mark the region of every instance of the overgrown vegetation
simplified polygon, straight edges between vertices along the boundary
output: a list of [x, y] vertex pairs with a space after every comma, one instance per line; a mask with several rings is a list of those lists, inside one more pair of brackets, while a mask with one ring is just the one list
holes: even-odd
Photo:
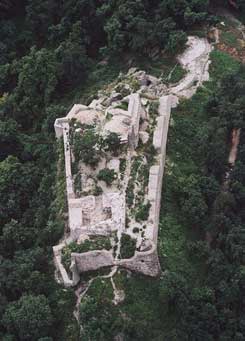
[[110, 250], [111, 246], [110, 239], [106, 237], [101, 236], [97, 236], [89, 239], [84, 240], [83, 242], [79, 244], [75, 242], [73, 242], [66, 246], [62, 249], [62, 262], [67, 271], [69, 272], [69, 268], [71, 263], [71, 253], [82, 253], [94, 250], [101, 250], [105, 249], [106, 250]]
[[120, 138], [118, 134], [113, 132], [110, 132], [105, 138], [103, 142], [104, 147], [105, 151], [109, 151], [112, 152], [113, 155], [117, 155], [120, 149], [121, 145]]
[[130, 208], [133, 204], [134, 200], [134, 181], [131, 177], [131, 179], [129, 179], [128, 186], [126, 192], [126, 203]]
[[101, 145], [102, 143], [100, 136], [96, 133], [93, 127], [85, 129], [82, 133], [75, 133], [71, 144], [73, 154], [75, 159], [75, 163], [79, 164], [79, 160], [93, 167], [97, 165], [100, 160]]
[[105, 168], [101, 170], [100, 170], [97, 176], [97, 179], [100, 180], [104, 181], [108, 186], [110, 186], [116, 178], [117, 176], [114, 170], [112, 169]]
[[137, 211], [135, 215], [135, 220], [138, 222], [146, 221], [147, 220], [149, 215], [149, 211], [151, 206], [150, 202], [145, 203], [147, 204], [143, 204], [139, 205]]
[[133, 239], [130, 235], [123, 233], [121, 237], [121, 243], [120, 256], [123, 260], [125, 258], [129, 258], [133, 257], [136, 249], [136, 239]]
[[[152, 56], [153, 49], [174, 51], [186, 41], [185, 31], [202, 22], [207, 22], [208, 1], [122, 1], [118, 0], [105, 2], [81, 0], [71, 0], [64, 2], [53, 0], [41, 2], [37, 0], [15, 1], [0, 2], [1, 37], [0, 72], [0, 225], [1, 302], [0, 317], [0, 338], [4, 340], [64, 340], [79, 341], [79, 329], [73, 317], [75, 302], [73, 291], [59, 286], [54, 279], [54, 268], [52, 262], [52, 247], [61, 237], [64, 218], [62, 211], [66, 204], [63, 196], [65, 184], [56, 152], [57, 147], [54, 141], [53, 125], [55, 118], [64, 116], [72, 104], [83, 99], [88, 103], [100, 87], [117, 76], [121, 67], [125, 67], [132, 56], [140, 54]], [[129, 340], [163, 338], [167, 334], [163, 330], [166, 316], [160, 315], [166, 300], [158, 298], [159, 287], [157, 282], [136, 277], [129, 278], [125, 277], [127, 296], [125, 305], [121, 307], [123, 323], [114, 318], [116, 307], [103, 304], [108, 299], [100, 293], [92, 303], [87, 305], [86, 312], [81, 318], [87, 339], [110, 340], [121, 330]], [[243, 321], [237, 319], [241, 315], [241, 293], [243, 277], [240, 247], [237, 241], [242, 240], [239, 226], [221, 226], [218, 235], [214, 237], [216, 250], [211, 264], [224, 261], [225, 272], [215, 268], [216, 273], [226, 277], [216, 276], [215, 296], [206, 291], [201, 296], [195, 291], [188, 301], [195, 303], [193, 309], [182, 304], [188, 314], [182, 314], [191, 332], [194, 323], [189, 316], [197, 316], [202, 324], [198, 329], [210, 331], [211, 335], [201, 334], [204, 339], [216, 338], [220, 331], [204, 321], [204, 303], [214, 303], [219, 307], [218, 313], [212, 308], [212, 313], [207, 314], [222, 325], [221, 339], [244, 339]], [[237, 168], [234, 172], [235, 179], [232, 186], [236, 205], [238, 192], [242, 202], [241, 169]], [[229, 67], [231, 60], [216, 67], [217, 77], [223, 73], [224, 66]], [[234, 117], [241, 108], [237, 101], [228, 116]], [[86, 135], [89, 151], [91, 139], [95, 141], [92, 131]], [[222, 166], [218, 157], [217, 176], [222, 177]], [[92, 163], [96, 164], [98, 155], [92, 147]], [[173, 294], [173, 302], [177, 302], [183, 291], [182, 285], [177, 296]], [[244, 91], [239, 92], [236, 84], [231, 83], [241, 99]], [[218, 130], [216, 144], [224, 132], [223, 128]], [[210, 161], [217, 165], [216, 158], [212, 158], [208, 149]], [[225, 216], [224, 220], [234, 221], [235, 213], [232, 218]], [[201, 165], [195, 166], [194, 161], [189, 162], [195, 169]], [[231, 107], [229, 102], [224, 104], [225, 109]], [[183, 324], [178, 324], [179, 330], [183, 331]], [[83, 150], [88, 160], [87, 147]], [[243, 222], [239, 212], [237, 220]], [[234, 211], [241, 212], [235, 204]], [[243, 80], [236, 80], [240, 87]], [[168, 338], [177, 339], [172, 333]], [[235, 187], [238, 178], [240, 188]], [[216, 302], [220, 296], [224, 302]], [[168, 326], [176, 326], [174, 320]], [[239, 293], [237, 297], [232, 296], [234, 292]], [[222, 93], [223, 98], [227, 99], [226, 93]], [[239, 1], [242, 10], [244, 2]], [[182, 131], [189, 131], [189, 125]], [[229, 329], [230, 335], [223, 335]], [[104, 65], [98, 63], [103, 58]], [[202, 313], [198, 315], [197, 306]], [[188, 289], [184, 294], [189, 297]], [[237, 124], [242, 121], [238, 117]], [[228, 85], [233, 79], [228, 79]]]

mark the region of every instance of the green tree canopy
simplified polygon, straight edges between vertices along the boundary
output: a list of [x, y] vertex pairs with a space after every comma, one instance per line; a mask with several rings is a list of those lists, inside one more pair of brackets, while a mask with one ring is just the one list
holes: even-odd
[[5, 313], [3, 317], [3, 321], [5, 326], [10, 334], [16, 337], [20, 340], [37, 340], [41, 337], [48, 336], [49, 331], [52, 323], [52, 316], [51, 311], [46, 298], [42, 295], [36, 296], [28, 295], [24, 295], [18, 301], [10, 303], [7, 307]]

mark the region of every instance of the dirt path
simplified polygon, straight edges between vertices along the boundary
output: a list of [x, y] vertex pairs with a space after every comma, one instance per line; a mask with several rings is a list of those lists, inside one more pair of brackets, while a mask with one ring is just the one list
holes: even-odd
[[207, 39], [198, 37], [190, 36], [187, 43], [188, 47], [183, 54], [178, 57], [178, 59], [183, 68], [187, 71], [186, 76], [175, 86], [170, 88], [168, 92], [178, 97], [179, 98], [183, 97], [188, 99], [194, 95], [198, 88], [205, 81], [209, 80], [209, 74], [208, 70], [210, 62], [209, 55], [212, 50], [212, 46]]

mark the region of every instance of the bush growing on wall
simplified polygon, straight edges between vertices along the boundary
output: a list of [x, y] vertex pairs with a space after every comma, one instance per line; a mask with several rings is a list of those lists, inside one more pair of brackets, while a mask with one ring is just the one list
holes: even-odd
[[80, 160], [87, 164], [91, 166], [96, 166], [98, 163], [100, 159], [100, 145], [99, 143], [100, 139], [97, 133], [92, 129], [87, 129], [81, 134], [75, 134], [73, 140], [73, 150], [75, 161], [79, 161]]
[[103, 168], [105, 169], [100, 170], [97, 177], [99, 181], [100, 180], [104, 181], [108, 186], [109, 184], [109, 187], [116, 178], [116, 174], [115, 171], [107, 168]]
[[136, 246], [136, 239], [131, 238], [130, 236], [124, 233], [121, 237], [121, 242], [120, 257], [123, 259], [125, 259], [133, 257], [135, 252]]
[[147, 220], [149, 215], [149, 211], [151, 206], [150, 202], [147, 202], [147, 204], [144, 204], [140, 205], [136, 213], [135, 218], [137, 222], [145, 221]]
[[119, 135], [117, 133], [111, 132], [110, 133], [106, 138], [105, 138], [103, 142], [104, 146], [104, 149], [110, 151], [114, 154], [118, 154], [117, 153], [119, 149], [121, 144]]

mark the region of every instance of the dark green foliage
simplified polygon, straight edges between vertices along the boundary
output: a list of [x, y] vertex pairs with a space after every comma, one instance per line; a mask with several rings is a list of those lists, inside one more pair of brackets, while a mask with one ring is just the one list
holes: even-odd
[[121, 175], [123, 176], [125, 172], [126, 168], [126, 159], [122, 158], [120, 158], [120, 162], [119, 169]]
[[153, 101], [151, 101], [149, 105], [149, 110], [150, 116], [155, 117], [159, 115], [158, 113], [159, 101], [157, 100]]
[[98, 196], [102, 194], [103, 192], [102, 188], [100, 186], [96, 185], [94, 191], [93, 190], [93, 195]]
[[120, 256], [123, 260], [125, 258], [129, 258], [133, 257], [136, 249], [136, 239], [131, 238], [129, 235], [123, 233], [121, 237], [121, 243]]
[[9, 155], [13, 155], [19, 157], [21, 157], [23, 149], [23, 145], [21, 141], [20, 137], [18, 133], [18, 127], [16, 121], [12, 120], [9, 120], [5, 121], [1, 121], [0, 124], [0, 143], [1, 147], [0, 156], [0, 161], [2, 161]]
[[186, 72], [180, 64], [176, 64], [169, 74], [167, 79], [165, 80], [171, 83], [176, 83], [180, 81], [185, 75]]
[[117, 0], [118, 1], [105, 3], [99, 10], [99, 14], [103, 16], [105, 21], [104, 28], [107, 34], [109, 48], [114, 51], [122, 51], [125, 49], [130, 49], [136, 52], [140, 50], [142, 54], [149, 54], [152, 48], [157, 47], [161, 49], [166, 48], [173, 51], [185, 42], [186, 36], [181, 28], [193, 25], [206, 19], [207, 13], [208, 1], [183, 1], [178, 3], [170, 1], [155, 1], [153, 5], [150, 1], [133, 1], [129, 0], [125, 1]]
[[95, 133], [93, 129], [86, 129], [82, 134], [80, 133], [75, 133], [73, 137], [72, 144], [72, 148], [76, 162], [83, 161], [84, 163], [89, 165], [93, 167], [97, 165], [100, 159], [100, 142], [98, 134]]
[[109, 187], [116, 178], [116, 174], [115, 171], [107, 168], [103, 168], [105, 169], [100, 170], [97, 176], [97, 179], [103, 181], [104, 181]]
[[147, 220], [149, 215], [149, 212], [151, 205], [149, 201], [147, 204], [141, 204], [137, 209], [137, 213], [136, 211], [135, 218], [138, 223], [139, 222], [145, 221]]
[[117, 333], [118, 326], [122, 325], [120, 323], [121, 318], [115, 306], [112, 302], [113, 298], [113, 292], [110, 280], [106, 279], [97, 278], [93, 282], [80, 306], [80, 318], [81, 322], [84, 326], [82, 333], [82, 339], [87, 340], [113, 340]]
[[121, 110], [126, 110], [127, 112], [128, 108], [128, 103], [126, 102], [121, 102], [120, 105], [119, 105], [115, 108], [123, 109]]
[[81, 174], [79, 173], [78, 172], [75, 176], [74, 181], [74, 189], [77, 195], [78, 194], [81, 192], [82, 188]]
[[152, 140], [150, 140], [150, 142], [149, 140], [145, 146], [145, 150], [144, 148], [145, 153], [144, 155], [146, 156], [149, 169], [152, 165], [153, 165], [155, 160], [155, 156], [157, 155], [157, 152], [155, 148], [152, 143]]
[[128, 186], [126, 192], [126, 202], [129, 207], [131, 207], [133, 205], [134, 199], [134, 181], [131, 177], [131, 179], [129, 179]]
[[0, 163], [0, 190], [1, 194], [0, 203], [0, 211], [1, 223], [3, 224], [11, 219], [18, 219], [22, 216], [22, 212], [26, 210], [29, 206], [29, 201], [38, 187], [38, 182], [40, 179], [37, 170], [32, 163], [26, 163], [22, 164], [16, 157], [12, 156], [8, 156], [5, 160]]
[[118, 134], [116, 133], [110, 132], [110, 134], [105, 138], [103, 142], [105, 152], [106, 151], [111, 151], [114, 155], [118, 154], [119, 149], [121, 144], [120, 142], [120, 138]]
[[139, 230], [140, 231], [138, 227], [134, 227], [133, 229], [133, 233], [137, 234], [138, 232], [139, 234]]
[[16, 337], [20, 340], [37, 340], [41, 337], [47, 336], [50, 330], [52, 322], [52, 316], [50, 308], [47, 300], [44, 295], [34, 296], [30, 295], [26, 295], [21, 297], [19, 301], [13, 302], [10, 304], [8, 306], [3, 317], [3, 322], [7, 329], [9, 333]]
[[[212, 95], [209, 91], [200, 91], [189, 101], [182, 104], [173, 115], [174, 125], [170, 131], [169, 155], [174, 164], [165, 179], [165, 200], [163, 225], [161, 233], [165, 236], [165, 241], [161, 239], [160, 246], [167, 255], [162, 261], [168, 268], [172, 269], [177, 273], [169, 273], [161, 288], [162, 298], [167, 301], [169, 314], [175, 316], [177, 322], [174, 331], [178, 339], [188, 339], [193, 338], [202, 340], [225, 339], [243, 339], [245, 334], [242, 322], [243, 309], [240, 304], [239, 299], [244, 293], [242, 265], [244, 261], [244, 256], [242, 252], [244, 242], [242, 225], [244, 220], [244, 215], [241, 202], [244, 178], [240, 176], [240, 172], [243, 168], [243, 152], [244, 137], [242, 133], [241, 137], [237, 162], [230, 175], [231, 179], [229, 185], [225, 188], [223, 184], [227, 169], [227, 160], [230, 147], [231, 132], [233, 128], [243, 127], [245, 117], [242, 110], [244, 97], [239, 91], [244, 91], [244, 66], [225, 76]], [[195, 143], [195, 136], [205, 142], [205, 153], [202, 143]], [[167, 241], [166, 229], [169, 237], [175, 240], [174, 245]], [[186, 238], [179, 238], [182, 229], [186, 232]], [[178, 253], [178, 258], [171, 250], [174, 246]], [[186, 247], [187, 238], [193, 241]], [[234, 329], [231, 325], [236, 320]], [[185, 155], [184, 159], [179, 155]]]
[[239, 67], [239, 63], [234, 59], [227, 53], [217, 50], [212, 50], [211, 55], [213, 62], [210, 67], [211, 67], [212, 75], [213, 79], [219, 79], [223, 77], [224, 73], [229, 72], [235, 72]]

